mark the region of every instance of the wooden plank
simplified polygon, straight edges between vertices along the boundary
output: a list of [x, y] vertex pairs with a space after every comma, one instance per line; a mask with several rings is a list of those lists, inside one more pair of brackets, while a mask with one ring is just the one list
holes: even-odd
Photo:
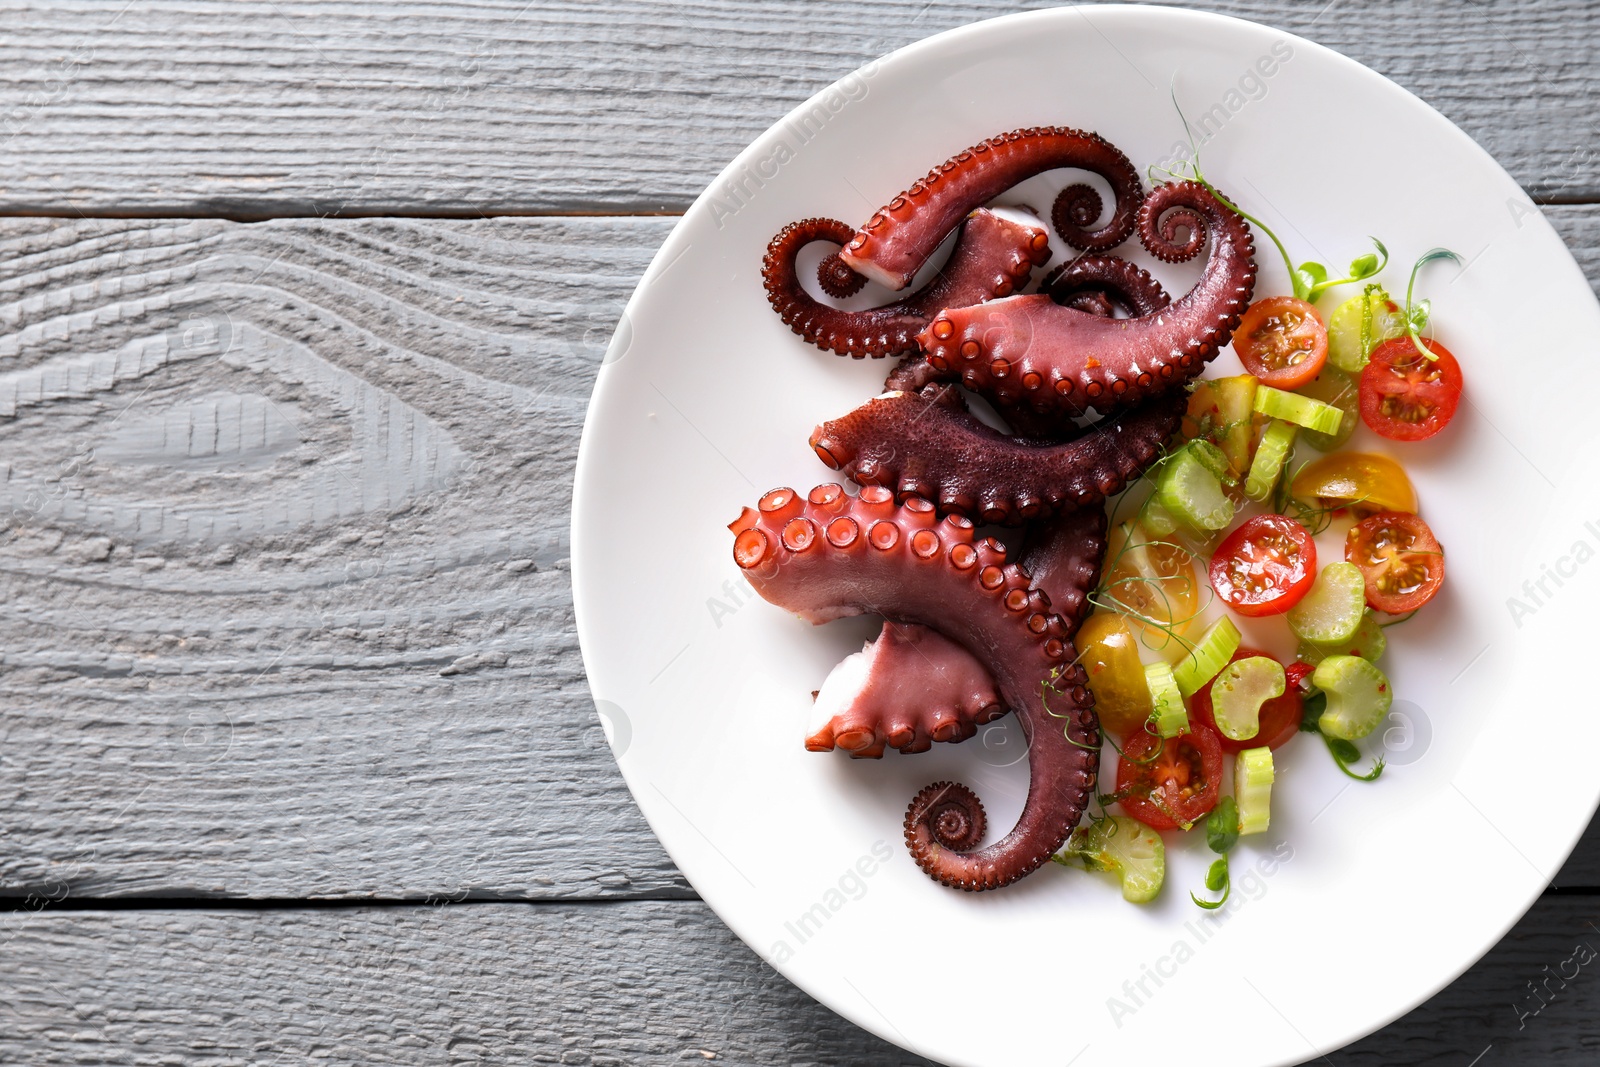
[[[945, 29], [1047, 1], [769, 0], [756, 10], [739, 0], [621, 0], [598, 7], [583, 0], [491, 0], [445, 6], [419, 0], [372, 4], [299, 0], [158, 0], [128, 6], [77, 0], [5, 0], [0, 5], [0, 139], [8, 166], [0, 185], [0, 213], [229, 215], [438, 214], [680, 211], [745, 144], [806, 97], [876, 56]], [[1570, 199], [1600, 196], [1600, 169], [1593, 166], [1592, 102], [1600, 88], [1600, 8], [1586, 0], [1501, 4], [1353, 0], [1287, 5], [1278, 0], [1173, 0], [1281, 26], [1342, 51], [1394, 79], [1437, 107], [1483, 144], [1536, 196]], [[1384, 152], [1382, 116], [1374, 116], [1371, 152]]]
[[[143, 911], [12, 916], [4, 931], [6, 968], [0, 1060], [41, 1065], [185, 1062], [211, 1064], [303, 1062], [319, 1056], [341, 1064], [418, 1064], [481, 1058], [532, 1064], [687, 1062], [818, 1064], [926, 1064], [833, 1015], [768, 968], [698, 902], [496, 905], [233, 912]], [[1589, 1066], [1600, 1034], [1600, 980], [1594, 972], [1594, 898], [1544, 899], [1479, 965], [1419, 1009], [1338, 1054], [1341, 1065], [1468, 1064], [1492, 1046], [1489, 1062]], [[1381, 932], [1353, 933], [1344, 950], [1382, 955]], [[1552, 975], [1546, 1004], [1528, 989]]]
[[638, 814], [617, 772], [591, 704], [574, 633], [567, 567], [571, 470], [594, 372], [620, 307], [670, 222], [575, 219], [433, 223], [7, 222], [0, 226], [0, 521], [0, 595], [8, 617], [0, 674], [0, 734], [8, 791], [0, 882], [15, 893], [65, 883], [76, 893], [418, 896], [462, 891], [517, 896], [683, 895], [686, 886]]
[[1578, 264], [1590, 281], [1596, 292], [1600, 295], [1600, 210], [1590, 206], [1545, 206], [1543, 213], [1566, 243]]
[[[577, 649], [565, 563], [573, 456], [593, 374], [620, 305], [671, 225], [663, 219], [506, 219], [491, 221], [286, 221], [269, 223], [11, 220], [0, 222], [0, 596], [8, 611], [0, 668], [0, 767], [7, 787], [0, 895], [25, 895], [411, 898], [445, 894], [522, 898], [686, 895], [690, 892], [627, 796], [595, 718]], [[1600, 277], [1600, 207], [1548, 210], [1595, 277]], [[1600, 887], [1600, 828], [1593, 830], [1556, 883]]]

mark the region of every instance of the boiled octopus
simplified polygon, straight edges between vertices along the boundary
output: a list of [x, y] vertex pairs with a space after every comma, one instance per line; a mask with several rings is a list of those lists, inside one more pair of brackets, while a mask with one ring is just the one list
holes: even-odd
[[815, 624], [870, 612], [896, 623], [930, 626], [980, 659], [1006, 706], [1017, 711], [1028, 740], [1029, 792], [1017, 824], [1000, 840], [978, 849], [985, 830], [983, 807], [967, 787], [943, 782], [927, 787], [914, 799], [905, 819], [905, 841], [922, 870], [945, 885], [970, 891], [1004, 887], [1037, 869], [1061, 847], [1083, 814], [1096, 780], [1101, 740], [1084, 669], [1078, 665], [1066, 624], [997, 541], [976, 538], [971, 522], [953, 516], [940, 520], [928, 501], [896, 503], [888, 493], [852, 497], [838, 484], [825, 484], [803, 496], [787, 488], [771, 491], [733, 522], [735, 561], [761, 597]]
[[[1047, 231], [979, 208], [967, 216], [950, 256], [938, 275], [914, 294], [896, 303], [866, 310], [844, 311], [811, 298], [801, 284], [795, 261], [801, 249], [817, 240], [843, 244], [854, 232], [845, 224], [825, 218], [809, 218], [787, 226], [770, 241], [761, 269], [769, 301], [784, 323], [809, 343], [841, 355], [878, 358], [917, 350], [916, 337], [938, 311], [1019, 293], [1029, 281], [1034, 267], [1043, 265], [1050, 257]], [[866, 279], [843, 266], [838, 253], [825, 258], [819, 267], [819, 286], [830, 295], [841, 298], [853, 294]]]
[[[1250, 228], [1223, 200], [1198, 183], [1163, 184], [1147, 195], [1125, 156], [1096, 135], [1054, 127], [1014, 131], [959, 153], [895, 198], [857, 231], [823, 218], [793, 223], [772, 240], [762, 267], [769, 300], [788, 326], [810, 343], [851, 357], [901, 355], [880, 396], [818, 427], [809, 440], [817, 457], [862, 487], [854, 498], [839, 484], [822, 484], [803, 497], [788, 488], [771, 491], [733, 523], [735, 561], [760, 596], [816, 624], [869, 612], [884, 617], [881, 635], [832, 673], [817, 695], [818, 726], [806, 740], [810, 750], [842, 749], [859, 758], [964, 741], [1009, 709], [1016, 711], [1028, 740], [1029, 794], [1015, 827], [983, 848], [987, 817], [977, 797], [963, 785], [937, 782], [915, 796], [904, 819], [906, 844], [921, 869], [945, 885], [972, 891], [1002, 887], [1032, 872], [1061, 847], [1084, 812], [1099, 766], [1100, 728], [1071, 640], [1089, 611], [1106, 549], [1105, 502], [1162, 455], [1187, 403], [1183, 386], [1227, 343], [1253, 292], [1256, 274]], [[1104, 225], [1101, 197], [1086, 185], [1069, 186], [1055, 201], [1050, 219], [1065, 241], [1086, 253], [1050, 272], [1032, 295], [1019, 295], [1049, 254], [1045, 231], [986, 212], [983, 205], [1027, 177], [1057, 167], [1086, 167], [1109, 182], [1116, 202]], [[805, 293], [794, 264], [801, 247], [820, 239], [842, 247], [821, 262], [818, 285], [841, 300], [872, 280], [902, 291], [957, 225], [963, 226], [942, 275], [904, 301], [856, 313], [830, 307]], [[1176, 301], [1142, 268], [1108, 252], [1135, 233], [1157, 259], [1182, 263], [1211, 246], [1199, 283]], [[996, 539], [976, 536], [975, 522], [1026, 526], [1018, 563]], [[1013, 433], [995, 430], [973, 415], [959, 385], [990, 402]]]

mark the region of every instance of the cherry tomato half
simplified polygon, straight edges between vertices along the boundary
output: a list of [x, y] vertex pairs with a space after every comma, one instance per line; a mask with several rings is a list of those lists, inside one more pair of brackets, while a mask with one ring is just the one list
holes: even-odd
[[[1129, 815], [1155, 830], [1170, 830], [1198, 822], [1217, 805], [1223, 770], [1222, 749], [1219, 736], [1207, 726], [1192, 726], [1189, 732], [1164, 741], [1145, 731], [1134, 733], [1117, 765], [1117, 792], [1131, 794], [1119, 801]], [[1147, 759], [1161, 747], [1153, 761], [1143, 765], [1135, 761]]]
[[1391, 440], [1412, 441], [1425, 439], [1439, 432], [1454, 417], [1465, 382], [1457, 359], [1443, 346], [1431, 340], [1424, 344], [1438, 358], [1429, 361], [1418, 352], [1409, 336], [1386, 341], [1374, 350], [1367, 366], [1362, 370], [1359, 387], [1361, 418], [1375, 432]]
[[1246, 370], [1267, 385], [1282, 389], [1294, 389], [1311, 381], [1322, 369], [1327, 360], [1328, 346], [1327, 330], [1315, 308], [1310, 304], [1294, 297], [1278, 296], [1258, 300], [1246, 311], [1232, 337], [1233, 346]]
[[1445, 575], [1445, 557], [1441, 546], [1426, 523], [1418, 515], [1384, 511], [1365, 519], [1349, 530], [1346, 543], [1346, 560], [1356, 565], [1364, 575], [1366, 603], [1376, 610], [1391, 614], [1400, 614], [1415, 610], [1434, 597], [1442, 585]]
[[1287, 612], [1308, 593], [1316, 576], [1316, 550], [1309, 531], [1297, 521], [1279, 514], [1262, 514], [1247, 521], [1221, 541], [1208, 569], [1211, 583], [1224, 604], [1241, 615], [1256, 617]]
[[1384, 454], [1344, 451], [1338, 451], [1324, 456], [1307, 464], [1296, 473], [1291, 484], [1291, 495], [1326, 508], [1349, 507], [1362, 515], [1383, 511], [1415, 512], [1418, 506], [1415, 491], [1402, 466]]
[[[1297, 734], [1303, 717], [1303, 702], [1299, 683], [1305, 672], [1289, 676], [1292, 666], [1286, 669], [1285, 694], [1265, 702], [1260, 709], [1258, 733], [1250, 739], [1237, 741], [1218, 734], [1219, 744], [1225, 752], [1237, 753], [1246, 749], [1264, 746], [1277, 749]], [[1215, 730], [1213, 705], [1210, 693], [1212, 680], [1208, 680], [1189, 700], [1190, 722]], [[1240, 647], [1229, 662], [1255, 657], [1277, 659], [1262, 651]]]

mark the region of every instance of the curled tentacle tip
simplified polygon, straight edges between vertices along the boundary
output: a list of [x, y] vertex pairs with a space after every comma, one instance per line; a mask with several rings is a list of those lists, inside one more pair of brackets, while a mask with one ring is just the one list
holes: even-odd
[[[927, 843], [958, 852], [970, 852], [980, 844], [987, 829], [985, 811], [979, 798], [966, 786], [949, 782], [937, 782], [923, 789], [913, 800], [908, 808], [905, 824], [907, 842], [919, 864], [927, 871]], [[921, 841], [923, 833], [927, 836], [928, 842]]]
[[819, 263], [817, 276], [819, 285], [824, 292], [837, 299], [848, 298], [861, 290], [867, 281], [866, 277], [853, 269], [835, 252], [828, 255]]

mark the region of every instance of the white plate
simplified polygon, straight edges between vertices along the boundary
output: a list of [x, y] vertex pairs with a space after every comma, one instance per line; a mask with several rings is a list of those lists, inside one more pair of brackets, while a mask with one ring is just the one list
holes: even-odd
[[[1341, 56], [1288, 34], [1216, 15], [1132, 6], [1049, 10], [988, 21], [925, 40], [843, 79], [756, 139], [687, 212], [644, 275], [600, 373], [582, 439], [574, 504], [573, 577], [578, 626], [590, 682], [627, 782], [653, 828], [702, 897], [759, 955], [830, 1008], [892, 1042], [950, 1064], [1125, 1064], [1146, 1056], [1163, 1035], [1187, 1034], [1185, 1059], [1234, 1067], [1300, 1062], [1378, 1029], [1450, 982], [1504, 935], [1556, 872], [1593, 812], [1600, 783], [1587, 774], [1535, 772], [1550, 750], [1585, 752], [1600, 738], [1589, 663], [1600, 527], [1591, 394], [1600, 321], [1589, 286], [1554, 231], [1501, 168], [1442, 116], [1389, 81]], [[1154, 906], [1130, 906], [1101, 878], [1050, 866], [1006, 890], [971, 896], [939, 887], [916, 869], [899, 841], [903, 809], [918, 787], [945, 775], [974, 786], [1003, 834], [1019, 810], [1026, 781], [1015, 726], [924, 755], [855, 762], [802, 749], [810, 691], [872, 628], [860, 619], [813, 629], [752, 596], [732, 560], [727, 523], [767, 488], [832, 480], [806, 447], [809, 430], [877, 392], [886, 364], [837, 358], [803, 345], [767, 307], [757, 269], [767, 240], [789, 220], [819, 214], [857, 223], [937, 162], [987, 136], [1020, 126], [1064, 124], [1099, 130], [1142, 167], [1169, 157], [1182, 132], [1168, 95], [1172, 84], [1191, 119], [1211, 116], [1203, 159], [1210, 178], [1276, 227], [1299, 257], [1343, 264], [1379, 234], [1399, 260], [1384, 278], [1403, 287], [1409, 261], [1436, 244], [1461, 251], [1468, 267], [1434, 266], [1425, 279], [1440, 337], [1464, 364], [1470, 403], [1434, 442], [1398, 446], [1451, 560], [1442, 600], [1392, 636], [1386, 663], [1408, 718], [1387, 733], [1392, 769], [1374, 786], [1347, 782], [1312, 738], [1282, 752], [1271, 831], [1234, 854], [1234, 905], [1210, 916], [1188, 902], [1208, 858], [1197, 848], [1172, 847], [1167, 890]], [[1283, 268], [1259, 237], [1262, 293], [1287, 291]], [[1001, 199], [1047, 207], [1059, 173]], [[1182, 292], [1198, 270], [1162, 269], [1171, 291]]]

